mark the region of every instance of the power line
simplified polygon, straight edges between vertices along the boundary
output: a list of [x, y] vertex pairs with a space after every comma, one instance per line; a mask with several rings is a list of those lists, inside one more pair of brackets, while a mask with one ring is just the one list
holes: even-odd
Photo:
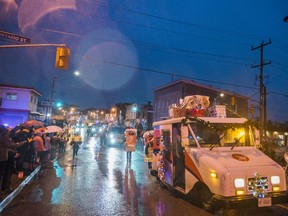
[[[232, 59], [241, 60], [241, 59], [245, 60], [249, 60], [251, 61], [255, 59], [253, 58], [242, 57], [236, 56], [222, 55], [214, 53], [203, 52], [190, 50], [172, 47], [160, 45], [159, 44], [147, 43], [131, 39], [133, 40], [129, 40], [131, 41], [136, 45], [141, 47], [147, 49], [151, 50], [152, 49], [164, 52], [170, 51], [170, 53], [175, 52], [179, 52], [191, 54], [208, 56]], [[54, 30], [42, 28], [37, 28], [37, 29], [45, 31], [58, 33], [60, 34], [64, 34], [81, 37], [85, 37], [84, 36], [77, 34], [61, 31]], [[248, 65], [248, 63], [239, 62], [231, 61], [221, 61], [213, 59], [208, 59], [208, 60], [212, 61], [227, 62], [225, 63], [237, 64]], [[111, 35], [108, 36], [126, 41], [129, 41], [120, 37], [116, 37]], [[191, 55], [183, 55], [181, 56], [185, 56], [192, 57]], [[101, 40], [101, 37], [97, 37], [100, 38]], [[201, 58], [204, 59], [206, 58]]]
[[99, 5], [103, 7], [107, 7], [115, 9], [121, 11], [123, 11], [140, 15], [157, 19], [164, 20], [174, 23], [201, 28], [211, 30], [218, 32], [225, 33], [225, 34], [229, 33], [230, 34], [234, 34], [234, 35], [248, 38], [253, 39], [259, 39], [259, 37], [255, 37], [257, 36], [251, 34], [243, 33], [227, 30], [220, 29], [216, 28], [213, 28], [197, 24], [179, 20], [169, 18], [147, 13], [126, 8], [117, 6], [113, 6], [110, 2], [109, 6], [100, 3], [96, 3]]
[[[218, 84], [226, 85], [236, 87], [246, 88], [253, 89], [258, 89], [254, 87], [241, 85], [228, 83], [215, 81], [205, 79], [197, 78], [189, 76], [178, 74], [161, 71], [157, 70], [140, 67], [128, 65], [120, 63], [111, 62], [106, 60], [99, 60], [86, 57], [85, 59], [94, 63], [95, 61], [103, 63], [115, 65], [139, 70], [143, 71], [147, 71], [152, 73], [156, 73], [164, 75], [181, 77], [182, 78], [188, 78], [194, 80], [198, 80], [200, 81], [213, 83]], [[81, 57], [80, 55], [77, 56]]]

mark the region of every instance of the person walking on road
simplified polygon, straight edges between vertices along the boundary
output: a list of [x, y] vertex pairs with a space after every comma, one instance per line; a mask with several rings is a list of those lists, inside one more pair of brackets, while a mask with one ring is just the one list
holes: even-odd
[[65, 153], [66, 149], [66, 141], [64, 136], [62, 134], [59, 139], [59, 153]]
[[144, 161], [147, 162], [148, 166], [148, 169], [152, 169], [153, 152], [154, 133], [154, 131], [152, 130], [148, 130], [150, 131], [146, 131], [143, 136], [145, 145], [145, 152]]
[[124, 133], [125, 135], [125, 145], [124, 149], [127, 153], [127, 162], [131, 162], [132, 156], [132, 152], [135, 152], [136, 148], [137, 138], [137, 129], [135, 129], [127, 128]]
[[79, 147], [82, 143], [82, 141], [76, 141], [75, 138], [72, 138], [72, 142], [71, 140], [70, 145], [72, 146], [73, 150], [73, 161], [74, 159], [78, 154]]

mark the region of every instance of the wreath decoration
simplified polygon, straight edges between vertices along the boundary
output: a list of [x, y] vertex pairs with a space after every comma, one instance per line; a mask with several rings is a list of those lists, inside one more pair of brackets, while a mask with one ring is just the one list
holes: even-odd
[[251, 188], [253, 196], [257, 198], [261, 198], [265, 197], [266, 193], [267, 193], [265, 189], [265, 187], [267, 183], [267, 179], [265, 178], [261, 178], [261, 177], [257, 172], [254, 179], [253, 177], [253, 179], [249, 181], [249, 188]]

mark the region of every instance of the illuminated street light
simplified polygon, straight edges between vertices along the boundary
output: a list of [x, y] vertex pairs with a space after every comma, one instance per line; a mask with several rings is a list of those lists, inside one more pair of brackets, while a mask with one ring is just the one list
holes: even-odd
[[[53, 102], [53, 98], [54, 94], [55, 86], [56, 81], [64, 77], [62, 76], [53, 76], [53, 79], [51, 92], [50, 101]], [[75, 76], [79, 76], [81, 74], [77, 71], [75, 72], [74, 73]]]
[[214, 105], [218, 105], [219, 103], [220, 102], [216, 100], [220, 97], [224, 97], [225, 96], [224, 93], [220, 93], [217, 97], [214, 98]]

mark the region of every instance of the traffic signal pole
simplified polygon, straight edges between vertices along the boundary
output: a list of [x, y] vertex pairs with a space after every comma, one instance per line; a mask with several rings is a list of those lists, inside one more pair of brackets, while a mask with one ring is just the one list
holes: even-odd
[[40, 47], [44, 47], [53, 46], [57, 47], [55, 61], [55, 67], [56, 69], [60, 69], [67, 70], [68, 68], [70, 53], [70, 49], [68, 48], [66, 48], [66, 44], [23, 44], [21, 45], [1, 45], [0, 48], [27, 48]]
[[20, 45], [0, 45], [0, 49], [3, 48], [16, 48], [31, 47], [45, 47], [49, 46], [62, 47], [66, 47], [66, 44], [20, 44], [22, 45], [18, 44]]

